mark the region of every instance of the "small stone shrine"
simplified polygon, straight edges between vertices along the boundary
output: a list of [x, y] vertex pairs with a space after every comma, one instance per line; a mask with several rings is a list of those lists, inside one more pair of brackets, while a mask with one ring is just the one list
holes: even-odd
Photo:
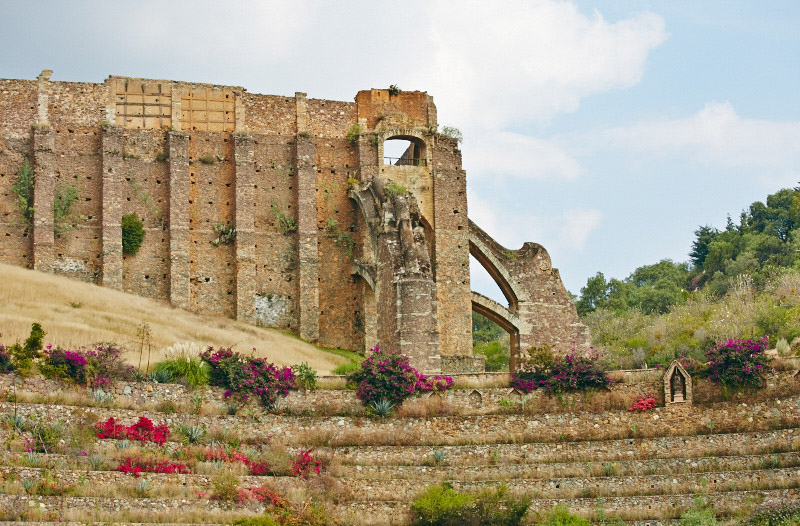
[[692, 401], [692, 384], [690, 375], [682, 365], [677, 361], [673, 361], [666, 371], [663, 377], [664, 382], [665, 404], [667, 405], [679, 403], [686, 403], [691, 405]]

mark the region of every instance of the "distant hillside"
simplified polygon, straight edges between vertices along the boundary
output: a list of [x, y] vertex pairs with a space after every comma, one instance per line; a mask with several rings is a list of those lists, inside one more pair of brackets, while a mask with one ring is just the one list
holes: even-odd
[[206, 317], [173, 308], [161, 302], [124, 293], [67, 278], [7, 265], [0, 264], [0, 343], [7, 345], [27, 338], [32, 322], [40, 322], [47, 333], [43, 342], [72, 348], [97, 342], [114, 342], [132, 351], [127, 359], [132, 362], [138, 357], [137, 329], [145, 322], [149, 323], [152, 334], [152, 363], [158, 360], [160, 350], [174, 343], [188, 341], [202, 345], [231, 346], [241, 352], [247, 352], [256, 347], [258, 356], [265, 356], [278, 364], [291, 365], [306, 361], [324, 375], [348, 359], [323, 350], [277, 330], [256, 327], [245, 323], [223, 318]]

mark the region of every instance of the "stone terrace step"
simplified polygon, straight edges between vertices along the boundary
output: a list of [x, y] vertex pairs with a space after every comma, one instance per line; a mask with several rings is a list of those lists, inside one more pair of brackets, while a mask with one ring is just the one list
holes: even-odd
[[505, 463], [527, 464], [561, 462], [595, 462], [665, 458], [686, 459], [746, 453], [753, 454], [767, 454], [775, 452], [800, 451], [800, 428], [769, 431], [709, 435], [671, 436], [651, 438], [619, 439], [555, 443], [537, 443], [485, 445], [430, 446], [350, 446], [317, 448], [316, 452], [324, 452], [342, 464], [357, 465], [420, 465], [432, 462], [434, 451], [444, 451], [449, 464], [457, 465], [490, 465], [494, 463], [493, 456], [497, 456]]
[[[239, 430], [246, 436], [271, 436], [287, 444], [310, 445], [435, 445], [496, 444], [567, 441], [576, 439], [591, 440], [614, 438], [620, 439], [632, 435], [662, 437], [687, 435], [725, 429], [737, 431], [800, 427], [800, 398], [773, 400], [751, 407], [740, 404], [719, 404], [701, 409], [687, 407], [676, 409], [657, 408], [655, 413], [606, 412], [602, 413], [579, 413], [560, 415], [503, 415], [370, 419], [359, 417], [300, 417], [265, 414], [256, 421], [242, 416], [199, 416], [183, 413], [166, 415], [151, 411], [31, 404], [17, 404], [17, 414], [33, 419], [66, 420], [91, 413], [103, 421], [112, 415], [123, 423], [133, 423], [142, 415], [158, 422], [166, 421], [174, 427], [179, 424], [201, 424]], [[13, 413], [13, 403], [1, 402], [0, 412]]]
[[[534, 479], [511, 479], [503, 481], [510, 491], [538, 498], [564, 498], [659, 495], [665, 495], [690, 492], [699, 493], [707, 491], [738, 491], [749, 489], [800, 488], [800, 468], [789, 469], [751, 470], [674, 475], [645, 475], [641, 476]], [[356, 501], [401, 499], [408, 501], [435, 481], [426, 479], [358, 479], [342, 477], [338, 479], [337, 497], [338, 501]], [[120, 498], [131, 498], [138, 481], [135, 477], [114, 471], [59, 470], [51, 475], [60, 482], [72, 485], [86, 496], [107, 496], [110, 489]], [[168, 492], [166, 498], [196, 498], [209, 492], [213, 477], [205, 475], [181, 474], [153, 474], [142, 475], [151, 485], [153, 491]], [[241, 487], [269, 486], [283, 494], [306, 486], [306, 481], [292, 477], [263, 477], [240, 476]], [[47, 470], [42, 468], [2, 467], [0, 471], [4, 478], [12, 477], [22, 480], [41, 480]], [[495, 485], [484, 481], [456, 481], [451, 482], [456, 489], [473, 491]]]
[[[693, 506], [697, 494], [677, 494], [652, 496], [563, 499], [534, 499], [531, 505], [532, 510], [547, 510], [559, 504], [565, 504], [572, 512], [592, 517], [600, 506], [608, 517], [619, 517], [625, 520], [653, 523], [678, 517], [683, 511]], [[362, 525], [402, 525], [409, 524], [411, 518], [410, 505], [407, 501], [388, 500], [339, 504], [336, 510], [343, 516], [352, 518], [352, 523]], [[724, 492], [711, 492], [703, 495], [715, 509], [724, 513], [756, 503], [768, 504], [797, 501], [798, 492], [795, 488], [776, 490]]]
[[59, 518], [63, 517], [68, 521], [79, 521], [82, 525], [89, 521], [104, 524], [123, 522], [133, 524], [229, 524], [233, 520], [240, 517], [262, 514], [264, 510], [263, 505], [255, 504], [240, 507], [235, 505], [202, 499], [136, 498], [37, 496], [0, 494], [0, 510], [35, 510], [41, 513], [54, 512]]
[[587, 476], [679, 474], [699, 473], [712, 471], [725, 472], [731, 471], [800, 466], [800, 452], [761, 455], [633, 460], [576, 462], [542, 463], [508, 463], [501, 459], [492, 464], [474, 465], [450, 465], [446, 458], [440, 465], [433, 465], [432, 454], [423, 460], [432, 461], [427, 465], [334, 465], [329, 468], [330, 475], [358, 479], [375, 479], [380, 478], [442, 480], [485, 481], [519, 479], [565, 478]]
[[[510, 491], [538, 498], [565, 499], [592, 497], [667, 495], [679, 493], [701, 493], [705, 491], [741, 491], [746, 490], [796, 488], [800, 487], [800, 469], [785, 469], [742, 471], [722, 473], [718, 472], [684, 475], [661, 475], [618, 477], [531, 479], [512, 479], [503, 481]], [[408, 501], [434, 481], [426, 480], [390, 479], [361, 479], [339, 478], [346, 492], [353, 495], [355, 501], [402, 499]], [[484, 482], [464, 482], [455, 480], [451, 482], [457, 490], [478, 491], [491, 484]]]

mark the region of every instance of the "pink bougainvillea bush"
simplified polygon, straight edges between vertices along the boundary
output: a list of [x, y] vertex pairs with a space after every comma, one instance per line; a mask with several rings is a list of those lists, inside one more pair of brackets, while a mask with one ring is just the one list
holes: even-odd
[[145, 417], [140, 417], [136, 424], [129, 426], [125, 426], [117, 423], [112, 416], [107, 421], [96, 423], [96, 436], [101, 439], [107, 438], [136, 440], [143, 442], [153, 442], [159, 445], [165, 444], [170, 434], [170, 430], [167, 424], [154, 425], [152, 421]]
[[397, 406], [401, 405], [403, 401], [417, 392], [430, 391], [443, 391], [453, 387], [453, 381], [451, 377], [441, 376], [429, 377], [419, 372], [410, 365], [409, 359], [398, 351], [388, 350], [383, 350], [376, 346], [371, 351], [368, 357], [360, 363], [360, 368], [348, 376], [348, 381], [357, 384], [357, 397], [367, 406], [385, 401]]
[[71, 380], [78, 384], [85, 385], [89, 384], [93, 387], [102, 387], [108, 385], [111, 380], [131, 380], [134, 376], [134, 368], [124, 363], [121, 356], [121, 350], [112, 345], [101, 345], [89, 350], [83, 347], [73, 350], [63, 349], [49, 345], [44, 350], [44, 356], [39, 365], [41, 372], [46, 376]]
[[281, 368], [262, 358], [244, 356], [227, 348], [216, 350], [211, 346], [200, 355], [202, 360], [210, 365], [209, 380], [210, 385], [226, 388], [226, 397], [235, 396], [244, 402], [251, 397], [256, 397], [263, 406], [268, 409], [274, 408], [279, 398], [287, 396], [291, 389], [296, 389], [295, 376], [290, 366]]
[[556, 358], [545, 367], [536, 369], [533, 374], [523, 370], [512, 372], [512, 379], [511, 386], [527, 393], [537, 388], [542, 388], [548, 393], [574, 391], [595, 388], [607, 388], [614, 382], [607, 374], [605, 368], [600, 361], [601, 355], [593, 347], [588, 355], [578, 355], [574, 350], [560, 358]]
[[734, 339], [716, 343], [706, 354], [708, 361], [706, 373], [713, 382], [729, 387], [762, 387], [765, 383], [764, 376], [769, 365], [769, 357], [765, 354], [768, 344], [767, 336], [756, 340]]

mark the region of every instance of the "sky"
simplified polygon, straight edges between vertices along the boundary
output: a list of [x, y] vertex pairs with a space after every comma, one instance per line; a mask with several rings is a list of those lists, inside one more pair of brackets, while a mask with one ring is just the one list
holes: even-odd
[[[571, 1], [541, 0], [275, 1], [74, 1], [0, 0], [0, 77], [34, 79], [42, 69], [52, 69], [54, 81], [102, 82], [109, 74], [244, 86], [250, 92], [291, 96], [299, 90], [314, 98], [352, 101], [358, 90], [396, 85], [402, 89], [428, 91], [435, 99], [440, 124], [458, 127], [463, 132], [463, 166], [467, 173], [469, 216], [506, 247], [516, 250], [527, 240], [545, 245], [567, 288], [575, 294], [597, 272], [622, 279], [638, 267], [666, 258], [686, 262], [696, 228], [708, 224], [723, 228], [728, 214], [736, 218], [751, 202], [800, 182], [800, 2], [793, 0], [641, 0]], [[472, 288], [499, 300], [503, 297], [482, 269], [472, 266]]]

